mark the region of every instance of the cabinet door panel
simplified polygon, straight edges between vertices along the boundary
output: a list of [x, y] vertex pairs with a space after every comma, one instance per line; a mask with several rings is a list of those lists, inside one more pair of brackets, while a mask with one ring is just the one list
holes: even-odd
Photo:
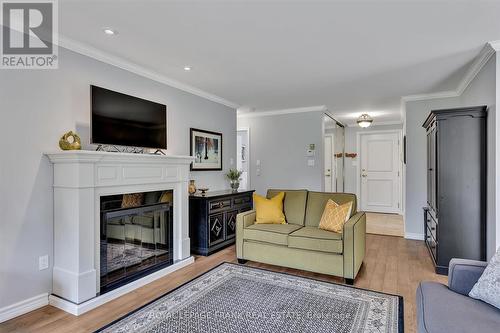
[[214, 215], [210, 215], [209, 218], [209, 246], [211, 246], [217, 244], [225, 240], [224, 233], [224, 218], [223, 214], [216, 214]]
[[225, 221], [226, 239], [234, 238], [235, 237], [236, 229], [236, 220], [238, 212], [237, 210], [235, 211], [226, 212]]

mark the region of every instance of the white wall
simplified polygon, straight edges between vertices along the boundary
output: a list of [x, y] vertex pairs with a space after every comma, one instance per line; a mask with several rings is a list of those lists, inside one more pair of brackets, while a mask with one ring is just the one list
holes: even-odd
[[[238, 127], [250, 127], [250, 166], [251, 186], [260, 194], [265, 194], [268, 188], [282, 188], [318, 190], [322, 190], [323, 158], [323, 133], [322, 124], [324, 112], [309, 112], [303, 113], [254, 117], [238, 117]], [[309, 144], [316, 144], [315, 166], [311, 167], [307, 165], [306, 150]], [[256, 166], [257, 159], [261, 161], [261, 167]], [[260, 167], [260, 175], [255, 171]]]
[[498, 171], [498, 147], [496, 138], [499, 132], [498, 120], [496, 116], [496, 104], [498, 103], [499, 87], [496, 83], [500, 77], [496, 57], [492, 57], [482, 69], [461, 96], [457, 97], [407, 102], [405, 106], [406, 112], [407, 159], [406, 170], [406, 186], [405, 233], [411, 237], [423, 237], [423, 214], [422, 207], [426, 206], [426, 133], [422, 125], [431, 110], [438, 109], [482, 105], [488, 105], [488, 123], [487, 128], [488, 160], [487, 173], [488, 177], [487, 218], [487, 249], [488, 259], [492, 255], [500, 240], [499, 232], [500, 222], [497, 218], [496, 207], [500, 207], [498, 203], [498, 195], [494, 195], [499, 192], [500, 186], [496, 185], [499, 181], [495, 175]]
[[346, 127], [345, 136], [345, 153], [357, 153], [358, 155], [356, 158], [345, 158], [345, 192], [352, 193], [356, 193], [357, 189], [357, 181], [359, 178], [357, 171], [356, 163], [359, 163], [359, 152], [357, 150], [357, 133], [363, 133], [376, 131], [395, 130], [402, 130], [402, 124], [398, 124], [394, 125], [374, 125], [367, 128], [363, 128], [356, 126]]
[[[223, 132], [223, 142], [224, 172], [191, 172], [198, 185], [205, 185], [213, 189], [229, 188], [223, 174], [230, 168], [230, 159], [236, 160], [236, 114], [235, 110], [72, 52], [60, 48], [59, 56], [60, 68], [56, 70], [2, 70], [0, 77], [0, 150], [2, 154], [0, 168], [0, 308], [43, 293], [51, 293], [53, 233], [52, 167], [43, 152], [57, 150], [59, 137], [70, 129], [76, 129], [83, 138], [88, 140], [88, 132], [90, 117], [90, 83], [125, 93], [166, 104], [168, 109], [168, 154], [189, 155], [189, 127]], [[50, 269], [38, 271], [38, 256], [50, 254]]]

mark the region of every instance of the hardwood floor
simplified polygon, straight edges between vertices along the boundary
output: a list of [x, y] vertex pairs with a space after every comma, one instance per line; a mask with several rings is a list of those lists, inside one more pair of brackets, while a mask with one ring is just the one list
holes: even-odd
[[366, 217], [367, 221], [366, 226], [367, 233], [383, 235], [404, 237], [404, 223], [403, 216], [396, 214], [374, 213], [367, 212]]
[[[199, 275], [223, 262], [236, 262], [235, 248], [232, 246], [209, 257], [197, 257], [195, 263], [93, 310], [78, 317], [73, 316], [51, 306], [47, 306], [4, 323], [0, 324], [0, 332], [49, 332], [53, 333], [64, 332], [76, 333], [81, 332], [91, 332], [120, 317]], [[367, 289], [400, 295], [404, 297], [405, 327], [405, 332], [416, 332], [415, 291], [420, 280], [432, 280], [446, 283], [446, 277], [434, 274], [431, 261], [423, 242], [419, 241], [407, 240], [405, 238], [367, 234], [367, 248], [365, 260], [354, 286]], [[250, 261], [247, 265], [285, 272], [332, 282], [343, 283], [342, 279], [325, 275], [256, 263]]]

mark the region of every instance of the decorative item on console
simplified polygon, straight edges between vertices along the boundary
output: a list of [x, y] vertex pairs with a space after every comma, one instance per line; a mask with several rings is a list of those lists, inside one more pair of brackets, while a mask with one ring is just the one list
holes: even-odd
[[239, 184], [241, 174], [243, 172], [235, 169], [230, 169], [226, 176], [230, 181], [230, 185], [233, 191], [237, 191], [239, 187], [240, 183]]
[[200, 191], [202, 195], [205, 195], [206, 193], [209, 189], [210, 188], [199, 188], [198, 190]]
[[81, 140], [79, 136], [75, 133], [73, 131], [69, 131], [62, 136], [59, 141], [59, 147], [63, 150], [80, 150], [81, 148]]
[[197, 189], [195, 183], [195, 179], [194, 181], [193, 179], [189, 181], [188, 192], [188, 193], [192, 195], [192, 194], [196, 193]]

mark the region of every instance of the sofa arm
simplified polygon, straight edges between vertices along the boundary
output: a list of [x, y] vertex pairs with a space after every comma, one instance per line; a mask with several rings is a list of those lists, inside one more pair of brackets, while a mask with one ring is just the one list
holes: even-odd
[[354, 215], [344, 224], [343, 233], [343, 249], [344, 271], [344, 278], [349, 279], [355, 279], [363, 261], [365, 254], [366, 232], [366, 214], [363, 212], [359, 212]]
[[487, 262], [454, 258], [450, 261], [449, 265], [448, 284], [449, 289], [453, 291], [467, 296], [479, 278], [482, 274], [487, 265]]
[[244, 259], [243, 254], [243, 229], [255, 223], [256, 218], [256, 214], [255, 210], [252, 210], [241, 213], [237, 215], [236, 230], [236, 253], [238, 259]]

